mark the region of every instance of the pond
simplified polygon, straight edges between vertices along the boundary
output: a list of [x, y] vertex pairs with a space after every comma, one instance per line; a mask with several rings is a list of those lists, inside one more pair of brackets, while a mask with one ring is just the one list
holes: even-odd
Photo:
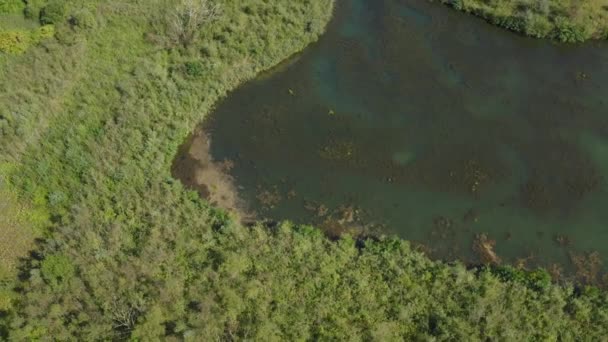
[[[436, 3], [420, 0], [340, 0], [334, 19], [323, 38], [300, 55], [233, 92], [223, 101], [184, 147], [174, 166], [174, 174], [186, 184], [198, 188], [204, 196], [219, 190], [217, 201], [236, 201], [230, 193], [233, 189], [256, 217], [318, 225], [333, 235], [345, 232], [393, 234], [420, 244], [431, 256], [447, 260], [459, 259], [472, 263], [486, 261], [548, 266], [554, 273], [577, 274], [584, 282], [597, 283], [601, 259], [608, 255], [608, 194], [605, 177], [608, 171], [608, 43], [599, 41], [582, 45], [564, 45], [522, 37]], [[206, 186], [198, 175], [212, 162], [217, 166]], [[216, 175], [220, 168], [227, 176]], [[228, 178], [230, 185], [220, 185]]]

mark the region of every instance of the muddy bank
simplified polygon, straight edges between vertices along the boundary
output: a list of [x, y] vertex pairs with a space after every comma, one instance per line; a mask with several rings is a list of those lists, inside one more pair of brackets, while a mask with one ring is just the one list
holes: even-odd
[[173, 177], [180, 180], [185, 186], [198, 192], [200, 196], [214, 206], [234, 214], [243, 222], [254, 220], [256, 216], [248, 207], [245, 201], [240, 198], [233, 177], [228, 173], [234, 166], [234, 162], [230, 160], [226, 159], [219, 161], [213, 159], [210, 153], [211, 140], [200, 126], [195, 131], [180, 148], [177, 157], [174, 161], [172, 168], [172, 173]]

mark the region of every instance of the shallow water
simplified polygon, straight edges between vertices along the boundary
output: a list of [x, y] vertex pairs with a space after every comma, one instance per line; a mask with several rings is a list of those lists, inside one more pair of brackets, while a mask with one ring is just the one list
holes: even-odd
[[[491, 26], [480, 20], [424, 0], [344, 0], [339, 3], [335, 18], [323, 39], [281, 70], [244, 85], [229, 96], [202, 126], [211, 137], [211, 156], [218, 161], [227, 160], [240, 195], [261, 217], [316, 224], [338, 231], [346, 226], [375, 225], [375, 229], [426, 245], [430, 254], [440, 258], [479, 261], [472, 249], [476, 235], [483, 233], [496, 242], [495, 253], [508, 263], [524, 258], [529, 266], [558, 264], [568, 272], [577, 271], [570, 258], [597, 250], [602, 258], [608, 255], [608, 196], [605, 179], [608, 169], [608, 43], [602, 42], [567, 46], [521, 37]], [[182, 157], [175, 174], [188, 183], [187, 157]]]

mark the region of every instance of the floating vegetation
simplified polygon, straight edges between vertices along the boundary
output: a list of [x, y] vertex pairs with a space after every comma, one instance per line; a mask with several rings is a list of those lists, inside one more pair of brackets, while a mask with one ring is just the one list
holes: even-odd
[[475, 238], [473, 245], [473, 250], [484, 264], [497, 264], [501, 263], [501, 259], [497, 255], [494, 250], [497, 241], [491, 239], [485, 234], [478, 234]]
[[519, 258], [516, 259], [515, 264], [516, 267], [522, 269], [527, 269], [530, 262], [535, 259], [535, 255], [532, 254], [525, 257]]
[[577, 254], [571, 251], [569, 254], [570, 259], [576, 270], [576, 278], [580, 281], [585, 284], [592, 285], [601, 285], [602, 279], [601, 280], [602, 264], [603, 264], [600, 255], [597, 251], [596, 251], [585, 254]]
[[479, 219], [479, 215], [478, 213], [475, 209], [471, 208], [465, 213], [463, 217], [463, 221], [466, 223], [477, 223]]
[[444, 216], [438, 216], [433, 219], [433, 230], [431, 231], [431, 235], [436, 238], [447, 239], [451, 237], [453, 238], [455, 234], [454, 227], [455, 229], [455, 224], [454, 220]]
[[338, 208], [334, 213], [338, 216], [338, 221], [344, 224], [352, 223], [359, 220], [360, 210], [351, 205], [345, 206], [343, 205]]
[[562, 266], [556, 263], [552, 263], [547, 269], [547, 270], [551, 276], [554, 281], [562, 280], [563, 278], [563, 273], [564, 271]]
[[308, 211], [313, 213], [316, 217], [321, 218], [326, 216], [329, 212], [329, 210], [325, 205], [306, 201], [308, 202], [305, 202], [304, 208]]
[[559, 234], [554, 237], [554, 241], [560, 246], [562, 247], [566, 247], [571, 245], [571, 240], [569, 236]]
[[339, 141], [333, 142], [325, 146], [320, 149], [319, 154], [323, 159], [334, 161], [339, 161], [344, 162], [353, 160], [356, 151], [355, 144], [351, 141]]
[[462, 164], [461, 168], [451, 172], [450, 175], [458, 184], [463, 184], [470, 193], [476, 196], [480, 190], [485, 184], [489, 182], [490, 178], [489, 172], [484, 167], [480, 162], [474, 159], [469, 159]]
[[269, 210], [274, 208], [281, 202], [282, 198], [281, 194], [275, 186], [274, 188], [261, 190], [256, 197], [259, 202], [264, 209]]
[[580, 71], [576, 73], [576, 80], [579, 81], [584, 81], [589, 79], [589, 75], [587, 73]]
[[561, 139], [551, 139], [542, 145], [534, 147], [541, 150], [530, 154], [530, 175], [520, 189], [523, 202], [526, 207], [540, 213], [554, 211], [567, 212], [575, 208], [587, 195], [600, 189], [603, 182], [603, 174], [589, 156], [581, 151], [579, 147]]
[[333, 238], [338, 238], [344, 234], [348, 234], [352, 236], [366, 236], [373, 235], [378, 230], [376, 225], [369, 223], [363, 224], [360, 216], [362, 211], [353, 205], [342, 205], [334, 209], [331, 209], [323, 204], [307, 201], [305, 201], [304, 208], [318, 218], [323, 220], [318, 222], [321, 229], [329, 236]]

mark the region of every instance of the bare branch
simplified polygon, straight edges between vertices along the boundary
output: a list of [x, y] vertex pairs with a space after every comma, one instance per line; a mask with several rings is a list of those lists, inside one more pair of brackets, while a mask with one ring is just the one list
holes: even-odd
[[208, 0], [183, 0], [169, 16], [167, 24], [167, 32], [170, 43], [174, 46], [180, 45], [186, 48], [198, 39], [202, 27], [218, 18], [221, 12], [221, 6]]

